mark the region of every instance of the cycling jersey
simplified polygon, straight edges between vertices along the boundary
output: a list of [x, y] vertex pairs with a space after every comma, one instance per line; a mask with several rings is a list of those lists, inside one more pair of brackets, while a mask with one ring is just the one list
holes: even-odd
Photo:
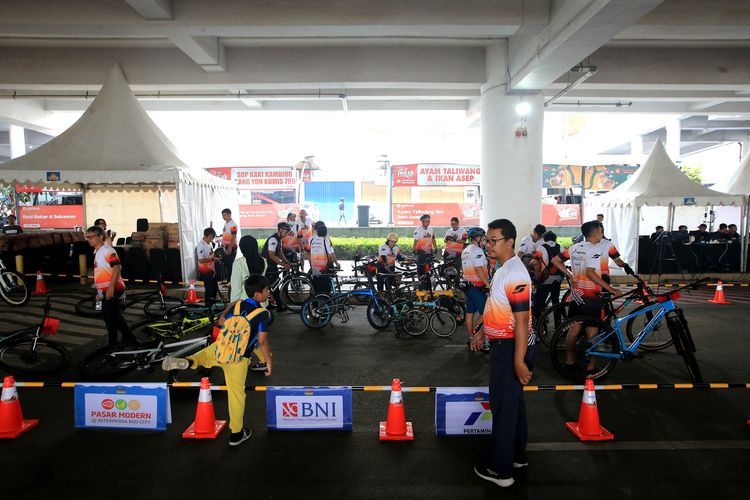
[[523, 238], [519, 247], [519, 251], [523, 253], [523, 255], [533, 255], [537, 250], [539, 246], [543, 243], [541, 239], [534, 242], [531, 235], [527, 235], [527, 236]]
[[465, 248], [461, 255], [461, 259], [464, 278], [473, 285], [477, 287], [484, 287], [485, 285], [475, 269], [477, 267], [483, 267], [487, 269], [488, 261], [484, 251], [477, 245], [471, 244]]
[[291, 222], [289, 223], [291, 230], [286, 237], [284, 237], [282, 241], [282, 245], [284, 249], [290, 249], [295, 251], [299, 251], [300, 245], [296, 230], [296, 222]]
[[[563, 259], [559, 246], [554, 242], [547, 242], [539, 247], [534, 255], [540, 262], [542, 284], [549, 284], [563, 281], [563, 276], [559, 269], [551, 263], [552, 258], [559, 255]], [[567, 260], [568, 256], [564, 259]]]
[[266, 259], [267, 265], [266, 274], [271, 273], [278, 273], [278, 264], [271, 259], [270, 260], [270, 255], [274, 255], [280, 257], [282, 253], [282, 248], [281, 239], [277, 233], [273, 233], [266, 241], [261, 251], [261, 256]]
[[300, 243], [301, 247], [304, 251], [309, 252], [310, 250], [310, 240], [313, 236], [312, 226], [313, 222], [311, 219], [307, 218], [304, 221], [300, 218], [296, 223], [293, 229], [294, 229], [296, 233]]
[[[95, 285], [97, 290], [106, 291], [110, 286], [112, 279], [114, 266], [120, 265], [120, 261], [115, 249], [108, 245], [103, 245], [96, 251], [94, 259], [94, 275]], [[115, 284], [115, 294], [118, 295], [125, 291], [125, 284], [120, 275]]]
[[[397, 259], [400, 253], [400, 251], [397, 245], [394, 245], [392, 249], [386, 242], [378, 249], [379, 262], [377, 263], [389, 266], [394, 266]], [[387, 260], [383, 264], [383, 257]]]
[[601, 252], [600, 259], [600, 270], [602, 275], [609, 275], [609, 259], [615, 259], [620, 257], [620, 254], [614, 245], [611, 240], [603, 238], [598, 245]]
[[[485, 333], [488, 339], [509, 339], [515, 337], [515, 317], [512, 313], [530, 311], [531, 297], [531, 281], [526, 267], [518, 256], [514, 256], [503, 264], [492, 278], [490, 294], [485, 307], [483, 318]], [[529, 328], [531, 328], [531, 314], [529, 314]], [[528, 333], [531, 337], [531, 329]]]
[[596, 297], [601, 290], [600, 286], [593, 282], [586, 274], [588, 268], [594, 268], [597, 275], [601, 276], [600, 262], [601, 250], [599, 244], [595, 245], [587, 241], [573, 245], [568, 251], [570, 258], [571, 271], [574, 277], [575, 282], [572, 296], [575, 299], [581, 299], [587, 297]]
[[[198, 265], [198, 272], [202, 274], [212, 274], [215, 270], [215, 264], [213, 260], [213, 249], [210, 243], [207, 242], [202, 238], [197, 245], [197, 256], [199, 260]], [[200, 260], [204, 260], [206, 259], [211, 259], [211, 262], [200, 262]]]
[[233, 252], [237, 247], [237, 242], [236, 242], [238, 230], [238, 225], [231, 219], [226, 222], [223, 228], [222, 242], [228, 253]]
[[424, 226], [420, 226], [415, 229], [413, 238], [416, 243], [416, 253], [428, 254], [432, 252], [433, 248], [432, 241], [434, 237], [434, 231], [429, 227], [424, 229]]
[[310, 255], [311, 269], [313, 270], [313, 274], [318, 274], [329, 269], [329, 255], [335, 253], [330, 240], [326, 237], [315, 236], [310, 239]]
[[466, 232], [463, 228], [460, 227], [455, 230], [449, 227], [445, 236], [445, 251], [446, 255], [451, 257], [460, 256], [464, 248], [464, 243], [468, 236]]

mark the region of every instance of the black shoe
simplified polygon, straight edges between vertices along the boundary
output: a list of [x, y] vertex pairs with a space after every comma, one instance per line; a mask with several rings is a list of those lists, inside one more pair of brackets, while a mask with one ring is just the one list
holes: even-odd
[[475, 473], [481, 478], [491, 482], [499, 486], [504, 488], [513, 485], [515, 481], [514, 481], [513, 477], [506, 478], [502, 478], [488, 467], [477, 464], [474, 467]]
[[250, 438], [252, 434], [251, 429], [243, 428], [241, 432], [235, 433], [231, 433], [229, 445], [232, 446], [237, 446]]

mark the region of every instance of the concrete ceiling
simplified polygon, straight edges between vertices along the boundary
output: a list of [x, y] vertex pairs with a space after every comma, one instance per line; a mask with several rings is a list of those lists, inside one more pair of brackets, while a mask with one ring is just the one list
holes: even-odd
[[0, 1], [0, 120], [43, 130], [48, 111], [85, 109], [113, 63], [118, 63], [145, 107], [151, 110], [257, 110], [299, 109], [348, 110], [408, 109], [458, 109], [475, 116], [482, 85], [487, 81], [486, 47], [508, 39], [509, 64], [505, 71], [512, 90], [539, 91], [551, 97], [581, 75], [567, 71], [581, 62], [598, 67], [598, 72], [547, 108], [551, 111], [598, 111], [643, 112], [750, 119], [750, 0], [733, 0], [410, 0], [233, 1], [229, 0], [39, 0], [32, 2]]

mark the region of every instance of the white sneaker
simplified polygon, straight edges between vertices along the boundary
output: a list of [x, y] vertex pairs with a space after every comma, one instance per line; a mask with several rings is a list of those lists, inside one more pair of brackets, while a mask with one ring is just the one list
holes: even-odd
[[514, 467], [512, 468], [521, 468], [528, 467], [528, 462], [518, 463], [520, 462], [513, 462], [512, 466]]
[[476, 464], [474, 468], [475, 473], [481, 478], [491, 482], [501, 487], [508, 487], [514, 484], [515, 481], [512, 477], [508, 478], [502, 478], [493, 471], [487, 467]]
[[188, 369], [190, 365], [190, 361], [187, 359], [168, 356], [163, 359], [161, 367], [162, 366], [163, 371], [182, 370]]

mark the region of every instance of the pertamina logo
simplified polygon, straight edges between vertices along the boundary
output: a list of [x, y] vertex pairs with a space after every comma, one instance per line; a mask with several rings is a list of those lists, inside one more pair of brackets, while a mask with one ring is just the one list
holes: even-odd
[[295, 403], [285, 402], [282, 405], [282, 417], [299, 417], [299, 408], [298, 403], [294, 402]]
[[492, 415], [489, 402], [480, 402], [483, 411], [472, 412], [468, 417], [463, 426], [469, 427], [474, 426], [478, 420], [486, 421], [492, 419]]

